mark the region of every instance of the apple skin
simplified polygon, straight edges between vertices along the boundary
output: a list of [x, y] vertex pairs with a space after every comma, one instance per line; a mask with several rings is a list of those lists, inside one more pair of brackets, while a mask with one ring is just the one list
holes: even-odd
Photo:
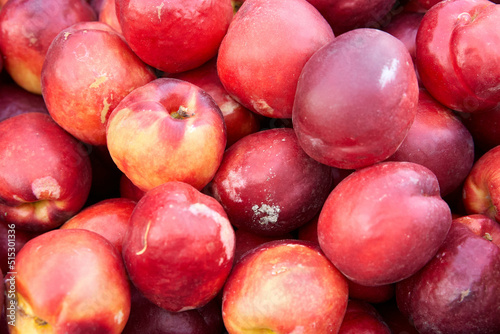
[[103, 0], [102, 2], [102, 6], [101, 10], [98, 15], [98, 20], [101, 22], [108, 24], [110, 26], [119, 33], [123, 34], [116, 12], [116, 7], [115, 0]]
[[341, 0], [337, 1], [325, 0], [308, 0], [325, 18], [331, 26], [336, 36], [351, 30], [359, 28], [372, 28], [379, 27], [386, 16], [397, 2], [396, 0]]
[[234, 257], [235, 238], [234, 232], [221, 205], [213, 198], [203, 194], [188, 184], [174, 181], [165, 183], [147, 192], [137, 204], [130, 218], [129, 228], [123, 242], [122, 254], [131, 280], [144, 296], [160, 307], [172, 312], [184, 311], [201, 307], [214, 298], [221, 289], [231, 269]]
[[437, 102], [426, 90], [420, 89], [418, 108], [415, 119], [407, 135], [398, 149], [388, 160], [395, 161], [407, 161], [420, 164], [430, 169], [438, 178], [441, 196], [446, 196], [460, 187], [468, 175], [473, 165], [475, 157], [473, 137], [458, 117], [450, 110]]
[[410, 276], [423, 267], [434, 255], [445, 238], [452, 220], [450, 209], [446, 202], [440, 197], [438, 180], [434, 174], [427, 168], [418, 164], [407, 162], [383, 162], [378, 164], [355, 171], [335, 187], [322, 208], [318, 223], [318, 236], [320, 247], [336, 267], [349, 279], [361, 285], [375, 286], [394, 283]]
[[384, 27], [384, 31], [392, 35], [402, 41], [408, 50], [410, 54], [415, 66], [416, 60], [416, 37], [419, 26], [422, 19], [425, 13], [419, 12], [403, 11], [398, 14], [394, 16], [388, 25]]
[[[53, 230], [31, 239], [16, 256], [15, 299], [18, 303], [15, 317], [15, 326], [9, 326], [10, 333], [52, 333], [56, 334], [71, 333], [121, 333], [129, 316], [131, 300], [129, 283], [121, 256], [111, 243], [96, 233], [76, 228], [75, 230]], [[6, 303], [14, 300], [7, 296]]]
[[293, 239], [292, 233], [288, 233], [283, 235], [269, 237], [260, 235], [241, 229], [237, 229], [235, 232], [235, 248], [234, 263], [236, 263], [249, 251], [265, 243], [277, 240], [288, 239]]
[[0, 85], [0, 121], [22, 113], [31, 112], [39, 112], [48, 114], [48, 111], [42, 96], [28, 92], [14, 83], [5, 83]]
[[10, 223], [15, 223], [17, 228], [25, 230], [41, 232], [49, 230], [59, 226], [81, 209], [85, 204], [90, 190], [92, 173], [89, 157], [79, 142], [55, 123], [49, 115], [36, 112], [31, 112], [15, 116], [0, 122], [0, 190], [0, 215], [3, 221]]
[[116, 14], [120, 23], [124, 37], [132, 49], [144, 62], [162, 71], [169, 73], [177, 73], [196, 68], [212, 58], [216, 55], [221, 42], [233, 17], [233, 8], [229, 0], [217, 0], [211, 1], [197, 0], [187, 3], [182, 0], [167, 1], [163, 0], [116, 0]]
[[347, 283], [344, 277], [331, 263], [316, 245], [305, 241], [291, 240], [280, 240], [266, 243], [250, 251], [236, 264], [223, 289], [222, 313], [225, 326], [229, 334], [247, 332], [266, 332], [280, 334], [296, 332], [305, 333], [338, 333], [347, 305], [348, 295]]
[[483, 214], [497, 221], [500, 221], [500, 146], [496, 146], [485, 153], [475, 162], [463, 185], [463, 202], [465, 209], [468, 214]]
[[136, 203], [131, 200], [123, 198], [110, 198], [87, 207], [75, 215], [63, 224], [59, 229], [85, 229], [99, 234], [104, 237], [114, 245], [121, 255], [123, 239], [128, 229], [129, 220]]
[[497, 88], [500, 84], [500, 60], [498, 56], [500, 52], [500, 6], [489, 1], [483, 0], [456, 0], [454, 1], [441, 1], [428, 10], [421, 22], [416, 39], [416, 62], [421, 82], [431, 95], [450, 109], [463, 112], [481, 112], [500, 108], [500, 92]]
[[220, 302], [214, 299], [204, 306], [197, 309], [180, 312], [170, 312], [157, 306], [151, 302], [136, 289], [132, 288], [132, 300], [130, 316], [122, 334], [157, 333], [180, 334], [221, 334], [223, 329], [223, 323]]
[[254, 133], [243, 138], [228, 149], [225, 154], [222, 162], [210, 185], [212, 194], [223, 206], [232, 224], [237, 227], [264, 236], [276, 236], [291, 232], [309, 221], [318, 213], [332, 188], [333, 177], [330, 167], [321, 164], [309, 157], [300, 147], [293, 129], [283, 128], [275, 128]]
[[402, 42], [388, 33], [376, 29], [362, 28], [346, 32], [314, 54], [305, 65], [299, 77], [293, 112], [293, 124], [301, 145], [308, 155], [323, 164], [342, 169], [356, 169], [368, 166], [386, 159], [395, 152], [405, 137], [413, 122], [417, 111], [418, 95], [418, 83], [410, 54]]
[[42, 68], [48, 48], [55, 37], [60, 31], [77, 22], [96, 20], [96, 13], [85, 0], [75, 0], [71, 1], [59, 0], [9, 0], [2, 8], [0, 15], [0, 52], [4, 57], [4, 68], [18, 85], [30, 92], [41, 95], [41, 87], [40, 80]]
[[122, 174], [120, 178], [120, 182], [119, 186], [120, 190], [120, 197], [129, 199], [134, 201], [137, 202], [144, 196], [145, 192], [133, 184], [128, 177], [124, 174]]
[[168, 181], [178, 181], [185, 182], [200, 190], [210, 182], [221, 163], [226, 145], [226, 131], [222, 113], [213, 99], [202, 89], [188, 82], [171, 78], [160, 78], [136, 89], [123, 99], [110, 115], [107, 126], [107, 146], [113, 160], [121, 171], [141, 190], [146, 191]]
[[389, 328], [374, 306], [373, 306], [367, 302], [351, 299], [348, 302], [347, 309], [338, 334], [393, 334]]
[[237, 102], [230, 96], [220, 81], [217, 71], [217, 65], [216, 57], [201, 66], [192, 70], [168, 76], [189, 82], [198, 86], [207, 92], [215, 101], [223, 114], [227, 132], [227, 148], [231, 145], [248, 134], [254, 133], [260, 130], [260, 121], [254, 113]]
[[[500, 318], [497, 313], [500, 308], [500, 246], [500, 224], [484, 216], [478, 215], [465, 219], [472, 222], [461, 223], [461, 218], [457, 218], [453, 222], [448, 235], [435, 257], [418, 273], [403, 281], [397, 283], [396, 289], [397, 303], [403, 314], [407, 315], [421, 334], [432, 333], [477, 334], [500, 333]], [[475, 226], [471, 229], [468, 224]]]
[[[106, 125], [109, 115], [122, 99], [133, 90], [146, 84], [156, 78], [152, 70], [138, 58], [128, 46], [123, 37], [106, 24], [101, 22], [82, 22], [71, 26], [61, 31], [56, 37], [48, 50], [41, 74], [42, 94], [51, 115], [58, 124], [78, 139], [86, 143], [94, 145], [106, 145]], [[63, 71], [62, 68], [71, 68], [71, 71]]]
[[[320, 48], [334, 39], [334, 35], [328, 23], [314, 7], [305, 1], [301, 0], [246, 0], [235, 15], [233, 20], [220, 46], [217, 62], [217, 67], [220, 79], [227, 91], [241, 104], [260, 115], [273, 118], [292, 118], [292, 109], [298, 77], [302, 68], [308, 59]], [[290, 38], [291, 32], [294, 37]]]

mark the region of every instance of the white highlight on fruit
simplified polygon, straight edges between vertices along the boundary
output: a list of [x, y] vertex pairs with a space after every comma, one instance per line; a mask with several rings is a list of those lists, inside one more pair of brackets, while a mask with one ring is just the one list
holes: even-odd
[[229, 100], [220, 105], [220, 108], [223, 113], [228, 113], [232, 111], [240, 106], [237, 102], [232, 99]]
[[[219, 225], [220, 229], [220, 239], [222, 243], [225, 253], [226, 259], [230, 259], [234, 254], [235, 241], [234, 232], [230, 224], [229, 220], [214, 210], [210, 208], [204, 204], [200, 203], [195, 203], [189, 206], [188, 211], [194, 215], [199, 216], [203, 216], [213, 220]], [[220, 266], [224, 261], [219, 261]]]
[[259, 221], [259, 223], [263, 225], [267, 225], [270, 223], [275, 223], [277, 222], [279, 218], [279, 214], [281, 210], [279, 206], [275, 205], [270, 205], [262, 203], [261, 206], [256, 205], [252, 206], [252, 210], [254, 213], [254, 217], [260, 216]]
[[242, 202], [240, 194], [240, 190], [246, 186], [246, 181], [242, 173], [242, 168], [240, 167], [237, 171], [231, 170], [228, 174], [226, 178], [221, 182], [221, 186], [222, 186], [229, 197], [233, 202], [238, 202], [238, 203]]
[[60, 198], [61, 194], [61, 188], [57, 180], [51, 176], [48, 176], [40, 178], [34, 180], [31, 185], [32, 191], [36, 198], [40, 200], [56, 200]]
[[114, 316], [114, 320], [117, 324], [121, 324], [122, 323], [124, 318], [124, 314], [122, 310], [121, 310]]
[[381, 88], [384, 88], [385, 86], [396, 78], [396, 72], [398, 68], [399, 63], [399, 59], [393, 59], [390, 65], [389, 66], [385, 65], [382, 70], [381, 77], [380, 75], [379, 82]]

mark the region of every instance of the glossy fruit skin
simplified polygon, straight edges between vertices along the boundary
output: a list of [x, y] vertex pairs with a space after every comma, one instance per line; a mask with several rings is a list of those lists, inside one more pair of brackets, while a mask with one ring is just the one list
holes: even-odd
[[393, 36], [380, 30], [364, 28], [350, 31], [341, 35], [313, 55], [303, 68], [299, 80], [293, 110], [293, 124], [301, 145], [305, 152], [319, 162], [333, 167], [345, 169], [355, 169], [368, 166], [386, 159], [394, 153], [405, 137], [416, 115], [418, 98], [418, 84], [410, 54], [402, 42]]

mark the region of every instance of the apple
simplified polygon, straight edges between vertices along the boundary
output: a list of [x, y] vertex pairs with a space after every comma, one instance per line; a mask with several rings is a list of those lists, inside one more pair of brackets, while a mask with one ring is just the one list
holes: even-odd
[[103, 237], [91, 231], [77, 229], [73, 230], [55, 230], [44, 233], [30, 240], [16, 256], [16, 274], [6, 278], [6, 290], [10, 292], [10, 283], [15, 282], [15, 291], [7, 295], [6, 306], [16, 303], [14, 324], [9, 326], [10, 333], [120, 333], [124, 328], [130, 312], [130, 288], [123, 262], [117, 250]]
[[420, 164], [430, 169], [438, 178], [441, 196], [445, 196], [460, 188], [470, 171], [474, 162], [474, 144], [473, 137], [458, 117], [450, 110], [437, 101], [426, 91], [426, 90], [420, 89], [418, 108], [415, 119], [407, 135], [398, 150], [388, 159], [394, 161], [407, 161]]
[[237, 12], [220, 46], [217, 61], [217, 68], [220, 79], [226, 89], [239, 103], [258, 114], [273, 118], [291, 118], [293, 104], [298, 77], [302, 68], [308, 59], [320, 48], [334, 39], [334, 35], [329, 25], [317, 10], [305, 0], [246, 0]]
[[423, 17], [417, 33], [416, 42], [416, 62], [421, 82], [431, 95], [444, 105], [453, 110], [464, 112], [481, 112], [500, 108], [500, 59], [498, 55], [500, 51], [500, 6], [486, 0], [455, 0], [453, 1], [442, 1], [431, 7]]
[[266, 243], [250, 251], [236, 264], [227, 280], [223, 290], [222, 313], [225, 326], [229, 334], [246, 332], [251, 333], [337, 333], [339, 329], [347, 307], [348, 295], [347, 283], [343, 275], [337, 270], [316, 245], [305, 241], [291, 240], [280, 240]]
[[31, 112], [39, 112], [48, 114], [48, 111], [42, 96], [28, 92], [14, 83], [4, 83], [0, 85], [0, 121], [22, 113]]
[[421, 270], [407, 279], [397, 283], [396, 288], [397, 303], [403, 314], [409, 317], [420, 334], [432, 333], [469, 334], [479, 333], [484, 334], [500, 333], [500, 318], [497, 313], [500, 307], [500, 225], [496, 222], [480, 214], [474, 217], [464, 217], [465, 223], [459, 218], [455, 219], [452, 224], [448, 235], [437, 253], [429, 263]]
[[132, 288], [132, 300], [130, 316], [122, 334], [153, 333], [184, 334], [222, 334], [223, 324], [220, 303], [215, 299], [211, 301], [206, 305], [197, 309], [180, 312], [171, 312], [161, 308], [151, 302], [136, 289]]
[[386, 19], [386, 15], [390, 13], [394, 6], [400, 2], [393, 0], [339, 0], [335, 1], [325, 0], [308, 0], [325, 18], [329, 22], [336, 36], [348, 31], [359, 28], [379, 28]]
[[277, 240], [288, 239], [294, 239], [291, 233], [286, 234], [277, 236], [264, 236], [240, 229], [235, 230], [235, 248], [234, 263], [236, 263], [249, 251], [265, 243]]
[[500, 172], [500, 146], [495, 146], [480, 157], [474, 164], [463, 185], [463, 203], [467, 213], [472, 214], [483, 214], [497, 221], [500, 221]]
[[293, 129], [283, 128], [275, 128], [248, 135], [231, 146], [226, 152], [222, 162], [210, 185], [213, 196], [221, 203], [233, 225], [239, 228], [264, 236], [278, 236], [292, 231], [309, 221], [318, 213], [332, 188], [333, 176], [330, 167], [319, 163], [308, 156], [301, 148]]
[[133, 184], [128, 177], [124, 174], [122, 174], [120, 178], [120, 182], [119, 186], [120, 192], [120, 197], [129, 199], [134, 201], [137, 202], [141, 199], [145, 192]]
[[210, 95], [197, 86], [185, 81], [171, 78], [159, 78], [133, 91], [114, 109], [109, 118], [106, 133], [108, 150], [113, 160], [121, 171], [141, 190], [146, 191], [169, 181], [179, 181], [187, 183], [200, 190], [210, 182], [221, 163], [226, 145], [226, 132], [222, 112]]
[[32, 93], [41, 94], [41, 73], [47, 50], [55, 36], [63, 29], [77, 22], [96, 20], [96, 14], [89, 4], [84, 0], [9, 0], [2, 8], [0, 12], [0, 51], [4, 57], [4, 67], [11, 77], [21, 87]]
[[122, 36], [106, 24], [101, 22], [81, 22], [73, 25], [61, 31], [55, 38], [47, 52], [41, 75], [42, 93], [49, 111], [51, 115], [58, 124], [78, 139], [86, 143], [94, 145], [106, 145], [106, 125], [109, 115], [122, 99], [133, 90], [146, 84], [156, 78], [152, 70], [138, 58], [128, 46]]
[[129, 220], [137, 202], [123, 198], [108, 198], [85, 208], [63, 224], [59, 229], [85, 229], [99, 234], [111, 242], [116, 249], [117, 249], [121, 255], [123, 239], [128, 229]]
[[116, 13], [124, 36], [131, 48], [146, 63], [162, 71], [169, 73], [176, 73], [189, 70], [197, 67], [214, 57], [233, 17], [233, 8], [229, 0], [215, 0], [211, 1], [197, 0], [188, 2], [181, 0], [166, 1], [162, 0], [116, 0]]
[[392, 332], [384, 321], [382, 317], [378, 312], [375, 307], [367, 302], [353, 299], [349, 299], [346, 311], [338, 334], [358, 334], [362, 333], [385, 334], [392, 334]]
[[231, 269], [234, 256], [235, 239], [234, 232], [221, 205], [213, 198], [201, 193], [195, 188], [186, 183], [174, 181], [165, 183], [148, 191], [138, 202], [130, 218], [129, 227], [123, 241], [122, 254], [131, 280], [141, 293], [156, 305], [171, 312], [186, 311], [204, 306], [219, 293]]
[[450, 208], [441, 197], [437, 177], [427, 168], [418, 164], [407, 162], [383, 162], [356, 171], [343, 180], [330, 194], [321, 211], [318, 223], [318, 236], [320, 247], [336, 267], [349, 279], [361, 285], [375, 286], [395, 283], [412, 275], [424, 266], [435, 254], [446, 236], [452, 220]]
[[402, 41], [408, 50], [412, 58], [414, 65], [416, 61], [416, 37], [419, 26], [422, 19], [425, 14], [421, 12], [407, 11], [403, 11], [394, 16], [387, 26], [385, 26], [383, 30], [397, 38]]
[[31, 112], [15, 116], [0, 122], [0, 215], [2, 220], [8, 223], [15, 223], [17, 228], [27, 230], [41, 232], [49, 230], [59, 226], [81, 209], [87, 200], [91, 184], [91, 167], [89, 157], [79, 142], [55, 123], [49, 115], [37, 112]]
[[418, 83], [410, 54], [403, 43], [395, 37], [385, 32], [376, 29], [362, 28], [349, 31], [341, 35], [313, 55], [305, 65], [299, 77], [293, 111], [293, 125], [301, 146], [307, 154], [323, 164], [342, 169], [356, 169], [368, 166], [386, 159], [395, 152], [406, 136], [414, 120], [417, 111], [418, 95]]
[[260, 125], [259, 120], [255, 114], [234, 100], [225, 89], [220, 80], [217, 71], [216, 58], [214, 58], [198, 68], [169, 76], [175, 78], [189, 82], [198, 86], [208, 93], [215, 101], [223, 114], [227, 132], [227, 146], [230, 146], [237, 141], [247, 135], [256, 132], [260, 129]]
[[102, 7], [98, 15], [98, 20], [107, 24], [110, 26], [119, 33], [122, 34], [122, 30], [116, 13], [116, 9], [115, 0], [102, 0]]

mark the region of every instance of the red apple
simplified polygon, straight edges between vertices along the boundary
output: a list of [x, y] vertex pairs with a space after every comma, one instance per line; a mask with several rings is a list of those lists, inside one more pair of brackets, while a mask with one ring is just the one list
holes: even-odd
[[[40, 81], [42, 68], [48, 48], [55, 37], [61, 30], [77, 22], [96, 20], [96, 13], [85, 0], [9, 0], [2, 8], [0, 15], [0, 51], [4, 57], [4, 66], [6, 70], [18, 85], [32, 93], [41, 94], [41, 85]], [[72, 73], [68, 70], [67, 74]]]
[[138, 202], [142, 197], [145, 193], [145, 192], [133, 184], [128, 177], [124, 174], [122, 174], [120, 178], [120, 196], [124, 198], [130, 199], [136, 202]]
[[461, 218], [454, 219], [449, 234], [436, 255], [420, 272], [397, 284], [396, 293], [398, 306], [404, 314], [408, 316], [414, 324], [419, 333], [466, 334], [491, 334], [500, 332], [500, 319], [498, 312], [500, 305], [500, 224], [486, 217], [476, 216], [473, 229], [468, 223], [461, 223]]
[[176, 73], [196, 68], [215, 56], [223, 38], [233, 17], [233, 8], [229, 0], [214, 0], [210, 1], [198, 0], [188, 2], [181, 0], [166, 1], [162, 0], [116, 0], [116, 13], [124, 36], [130, 46], [139, 57], [148, 64], [162, 71], [169, 73]]
[[389, 328], [374, 306], [373, 306], [367, 302], [350, 299], [347, 306], [346, 313], [343, 320], [338, 334], [359, 334], [363, 333], [378, 334], [393, 334]]
[[146, 298], [136, 289], [132, 289], [132, 302], [130, 315], [126, 326], [122, 334], [155, 333], [182, 334], [222, 334], [223, 323], [220, 304], [215, 298], [206, 305], [197, 309], [180, 312], [171, 312], [161, 308], [151, 302]]
[[313, 55], [304, 67], [299, 78], [293, 111], [293, 124], [301, 146], [311, 157], [322, 163], [341, 169], [354, 169], [365, 167], [386, 159], [395, 152], [404, 139], [414, 120], [416, 114], [418, 98], [418, 83], [410, 54], [402, 42], [388, 33], [374, 29], [363, 28], [350, 31], [341, 35]]
[[483, 214], [500, 222], [500, 146], [496, 146], [481, 156], [474, 164], [463, 186], [463, 203], [468, 214]]
[[110, 26], [119, 33], [122, 34], [122, 30], [116, 13], [116, 9], [115, 0], [102, 0], [102, 7], [100, 11], [98, 16], [98, 20], [109, 25]]
[[230, 146], [237, 141], [247, 135], [258, 131], [260, 128], [259, 120], [255, 114], [234, 100], [225, 89], [218, 76], [216, 62], [216, 57], [205, 64], [195, 69], [170, 76], [181, 80], [187, 81], [198, 86], [207, 92], [215, 101], [221, 110], [225, 121], [227, 133], [227, 146]]
[[16, 302], [15, 325], [9, 327], [10, 333], [116, 333], [120, 333], [124, 328], [130, 312], [130, 288], [123, 262], [117, 250], [103, 237], [91, 231], [77, 229], [73, 230], [56, 230], [45, 233], [29, 241], [16, 256], [16, 273], [6, 279], [6, 289], [9, 290], [11, 281], [15, 281], [15, 291], [12, 299], [8, 294], [7, 303]]
[[283, 235], [269, 237], [260, 235], [247, 231], [238, 228], [235, 232], [235, 248], [234, 263], [238, 262], [247, 252], [265, 243], [277, 240], [288, 239], [293, 239], [292, 233], [288, 233]]
[[420, 12], [404, 11], [393, 17], [389, 24], [384, 27], [384, 31], [394, 36], [403, 42], [410, 54], [415, 65], [416, 59], [416, 37], [419, 26], [424, 14], [425, 13]]
[[385, 16], [390, 13], [394, 5], [399, 2], [395, 0], [339, 0], [335, 1], [327, 0], [308, 0], [325, 18], [329, 22], [336, 36], [353, 29], [362, 28], [379, 28], [386, 19]]
[[53, 121], [49, 115], [36, 112], [32, 112], [15, 116], [0, 122], [0, 214], [3, 220], [8, 223], [15, 223], [17, 228], [35, 231], [46, 231], [59, 226], [81, 209], [87, 200], [91, 184], [91, 167], [89, 158], [81, 144]]
[[418, 164], [406, 162], [383, 162], [354, 172], [335, 187], [323, 207], [318, 220], [318, 237], [321, 248], [336, 267], [349, 279], [359, 284], [373, 286], [395, 283], [412, 275], [426, 264], [434, 255], [446, 236], [452, 220], [450, 209], [445, 201], [440, 197], [438, 180], [430, 170]]
[[304, 241], [292, 240], [281, 240], [266, 243], [249, 252], [236, 264], [223, 289], [222, 313], [225, 326], [229, 334], [246, 332], [251, 333], [338, 333], [347, 306], [348, 290], [346, 280], [324, 255], [316, 245]]
[[282, 128], [276, 128], [247, 135], [228, 149], [220, 166], [211, 183], [211, 191], [213, 195], [223, 206], [232, 224], [238, 228], [244, 229], [260, 235], [273, 236], [289, 233], [310, 220], [318, 213], [332, 188], [333, 177], [330, 167], [321, 164], [311, 158], [302, 150], [292, 129]]
[[123, 239], [128, 229], [129, 220], [136, 203], [131, 200], [123, 198], [110, 198], [87, 207], [78, 213], [62, 225], [59, 229], [85, 229], [99, 234], [104, 237], [114, 245], [121, 255]]
[[171, 312], [185, 311], [201, 307], [214, 298], [221, 289], [232, 267], [235, 241], [234, 232], [221, 205], [213, 198], [203, 194], [188, 184], [180, 182], [167, 182], [147, 192], [137, 204], [130, 219], [129, 228], [123, 242], [122, 252], [129, 275], [134, 284], [144, 296], [157, 305]]
[[31, 93], [13, 83], [0, 84], [0, 121], [22, 113], [31, 112], [39, 112], [47, 114], [48, 111], [42, 96]]
[[401, 145], [389, 159], [395, 161], [407, 161], [420, 164], [430, 169], [438, 178], [441, 196], [446, 196], [460, 187], [470, 171], [474, 162], [474, 142], [471, 134], [456, 115], [450, 110], [438, 102], [430, 95], [425, 90], [421, 89], [419, 97], [417, 113], [413, 124]]
[[220, 46], [217, 63], [217, 67], [220, 79], [227, 91], [240, 103], [251, 110], [264, 116], [275, 118], [292, 118], [292, 109], [298, 77], [302, 68], [311, 55], [324, 45], [334, 39], [334, 35], [329, 25], [316, 9], [305, 0], [246, 0], [235, 15], [227, 33]]
[[139, 188], [146, 191], [168, 181], [180, 181], [188, 183], [198, 189], [205, 187], [213, 177], [221, 162], [226, 144], [226, 132], [222, 113], [212, 98], [200, 88], [190, 83], [181, 80], [169, 78], [160, 78], [135, 90], [122, 100], [112, 113], [109, 119], [107, 129], [107, 145], [111, 156], [120, 170]]
[[[109, 115], [122, 99], [134, 89], [142, 86], [156, 78], [151, 69], [138, 58], [128, 46], [123, 37], [107, 25], [101, 22], [82, 22], [63, 30], [56, 36], [47, 53], [41, 75], [42, 85], [42, 93], [51, 115], [58, 124], [81, 141], [94, 145], [106, 145], [106, 125]], [[64, 71], [63, 68], [70, 68], [72, 71]]]
[[452, 110], [467, 112], [479, 112], [500, 108], [500, 59], [498, 55], [500, 51], [500, 6], [486, 0], [455, 0], [453, 1], [441, 1], [428, 10], [422, 20], [416, 38], [416, 62], [421, 82], [433, 97]]

